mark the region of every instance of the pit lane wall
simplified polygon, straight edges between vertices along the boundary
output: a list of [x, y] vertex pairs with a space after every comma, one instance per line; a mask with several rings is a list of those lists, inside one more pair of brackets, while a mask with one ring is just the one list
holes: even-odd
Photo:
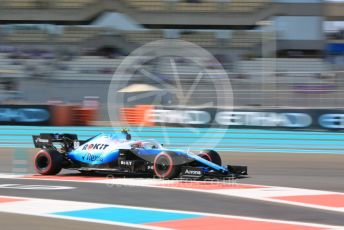
[[162, 125], [166, 126], [179, 127], [188, 126], [204, 128], [208, 128], [212, 127], [217, 128], [249, 128], [272, 129], [295, 130], [344, 130], [344, 110], [336, 109], [259, 109], [236, 109], [232, 110], [217, 108], [190, 108], [180, 107], [176, 108], [147, 106], [140, 105], [132, 108], [123, 108], [121, 112], [121, 122], [132, 125], [153, 126], [158, 126]]

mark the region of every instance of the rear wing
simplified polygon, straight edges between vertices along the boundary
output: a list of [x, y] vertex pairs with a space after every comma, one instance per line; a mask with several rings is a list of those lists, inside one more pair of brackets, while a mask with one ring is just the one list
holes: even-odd
[[53, 147], [53, 144], [56, 143], [60, 143], [67, 147], [68, 146], [73, 145], [75, 141], [78, 141], [78, 138], [76, 134], [62, 134], [44, 133], [40, 133], [42, 134], [32, 136], [35, 148], [48, 148]]

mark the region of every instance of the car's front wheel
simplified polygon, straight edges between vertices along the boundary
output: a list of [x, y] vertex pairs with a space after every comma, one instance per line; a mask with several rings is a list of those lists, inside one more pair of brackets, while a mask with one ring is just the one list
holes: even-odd
[[59, 173], [61, 171], [62, 167], [62, 163], [63, 159], [61, 154], [57, 151], [53, 150], [44, 150], [46, 149], [39, 151], [36, 155], [34, 159], [34, 165], [36, 172], [37, 172], [42, 175], [55, 175]]
[[197, 156], [199, 156], [209, 161], [218, 165], [222, 165], [222, 161], [220, 156], [216, 151], [212, 150], [204, 150]]
[[180, 156], [179, 156], [174, 152], [168, 151], [164, 151], [157, 155], [154, 160], [154, 164], [153, 166], [155, 175], [160, 178], [165, 179], [170, 179], [174, 178], [178, 176], [181, 170], [181, 161], [179, 160]]

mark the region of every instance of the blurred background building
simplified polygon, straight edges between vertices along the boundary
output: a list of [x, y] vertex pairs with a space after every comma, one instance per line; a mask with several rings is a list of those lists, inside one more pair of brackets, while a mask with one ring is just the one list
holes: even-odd
[[[108, 86], [117, 67], [128, 54], [145, 43], [161, 39], [181, 39], [197, 44], [212, 53], [227, 71], [234, 93], [234, 107], [253, 107], [342, 108], [344, 104], [344, 22], [344, 1], [302, 0], [0, 0], [0, 103], [43, 103], [50, 101], [79, 102], [86, 96], [95, 96], [99, 98], [103, 119], [106, 119], [106, 103]], [[185, 84], [195, 77], [198, 71], [186, 62], [181, 61], [178, 66]], [[153, 65], [152, 73], [164, 79], [169, 78], [170, 68], [162, 61], [157, 61], [146, 65]], [[206, 86], [193, 98], [212, 97]], [[217, 69], [216, 65], [209, 60], [202, 60], [207, 67]], [[135, 80], [135, 84], [147, 83], [138, 76]], [[166, 102], [173, 105], [173, 100]]]

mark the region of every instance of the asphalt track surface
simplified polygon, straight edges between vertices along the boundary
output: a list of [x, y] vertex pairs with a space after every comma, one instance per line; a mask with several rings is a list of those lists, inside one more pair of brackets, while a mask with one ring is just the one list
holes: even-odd
[[[95, 229], [99, 229], [99, 224], [95, 223], [83, 222], [68, 220], [61, 219], [43, 218], [34, 216], [3, 213], [0, 213], [1, 229], [8, 230], [31, 229], [53, 230], [60, 229], [67, 230], [71, 229], [76, 230]], [[109, 230], [118, 229], [127, 230], [131, 230], [134, 228], [128, 228], [120, 226], [115, 228], [111, 225], [102, 225], [100, 230]]]
[[[78, 201], [148, 207], [179, 210], [203, 212], [264, 218], [344, 226], [344, 214], [342, 213], [276, 203], [233, 197], [188, 191], [126, 186], [122, 187], [115, 186], [110, 188], [103, 184], [82, 183], [78, 182], [46, 181], [11, 179], [0, 179], [0, 184], [9, 184], [13, 183], [34, 185], [59, 185], [76, 187], [71, 190], [43, 191], [35, 190], [20, 190], [0, 188], [0, 195]], [[237, 182], [241, 183], [314, 189], [340, 192], [344, 192], [344, 155], [300, 154], [265, 153], [228, 153], [222, 153], [223, 162], [230, 164], [239, 164], [248, 165], [250, 177], [241, 179]], [[29, 230], [38, 229], [93, 229], [100, 225], [104, 229], [129, 229], [125, 227], [118, 227], [74, 221], [0, 213], [1, 229], [24, 229]], [[10, 172], [9, 163], [12, 159], [11, 155], [12, 149], [2, 149], [0, 156], [0, 172]], [[30, 159], [35, 150], [30, 149]], [[65, 171], [61, 173], [71, 173]]]

